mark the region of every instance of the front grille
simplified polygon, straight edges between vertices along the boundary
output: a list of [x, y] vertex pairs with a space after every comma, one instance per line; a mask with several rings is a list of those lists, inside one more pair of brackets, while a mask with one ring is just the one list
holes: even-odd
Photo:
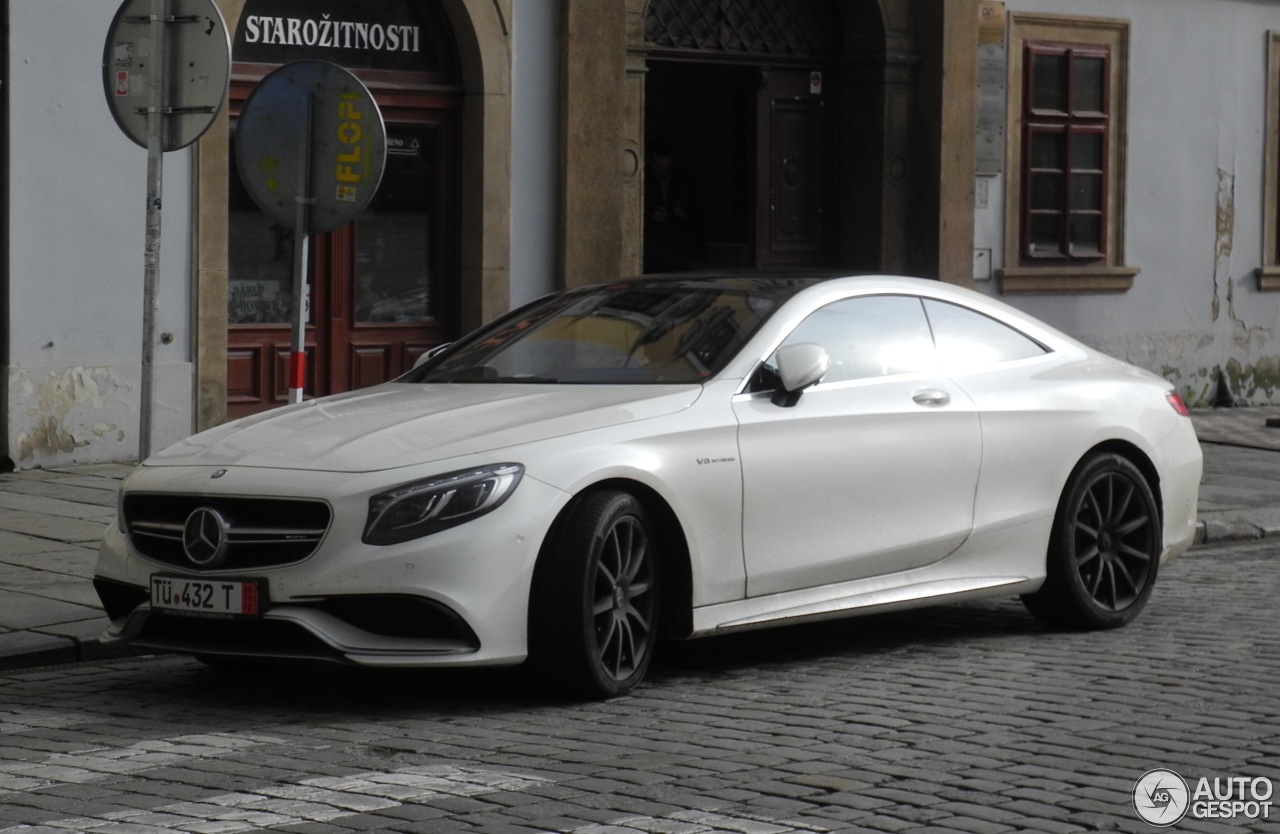
[[311, 500], [133, 493], [124, 496], [123, 509], [126, 530], [133, 547], [148, 558], [188, 570], [206, 569], [191, 560], [183, 547], [183, 533], [187, 520], [196, 509], [207, 508], [215, 510], [227, 523], [227, 554], [214, 566], [219, 570], [249, 570], [289, 564], [308, 558], [319, 547], [330, 525], [331, 511], [327, 503]]

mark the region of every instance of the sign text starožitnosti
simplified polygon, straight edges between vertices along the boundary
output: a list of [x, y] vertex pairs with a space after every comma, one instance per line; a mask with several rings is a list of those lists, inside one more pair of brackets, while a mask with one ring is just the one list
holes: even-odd
[[327, 14], [317, 18], [280, 17], [256, 15], [245, 18], [243, 31], [245, 43], [251, 44], [416, 53], [420, 51], [420, 27], [413, 25], [375, 23], [333, 20]]

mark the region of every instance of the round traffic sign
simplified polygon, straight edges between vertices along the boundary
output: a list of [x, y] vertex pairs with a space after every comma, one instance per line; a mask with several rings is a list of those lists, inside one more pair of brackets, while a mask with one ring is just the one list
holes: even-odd
[[160, 0], [164, 22], [163, 55], [156, 55], [151, 19], [155, 3], [151, 0], [124, 0], [116, 13], [107, 35], [103, 60], [104, 91], [115, 120], [125, 135], [144, 148], [148, 145], [148, 113], [153, 85], [163, 85], [161, 151], [174, 151], [191, 144], [207, 130], [220, 111], [228, 91], [230, 72], [230, 40], [222, 14], [211, 0]]
[[386, 131], [380, 109], [365, 85], [346, 69], [325, 61], [303, 61], [284, 65], [266, 77], [247, 99], [236, 125], [235, 145], [239, 174], [250, 195], [264, 212], [287, 229], [297, 226], [300, 201], [307, 209], [304, 233], [329, 231], [348, 223], [367, 207], [380, 183], [386, 160]]

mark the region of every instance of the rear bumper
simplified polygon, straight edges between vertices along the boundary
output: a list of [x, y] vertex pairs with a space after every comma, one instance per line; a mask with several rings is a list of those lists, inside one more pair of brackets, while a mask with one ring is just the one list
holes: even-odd
[[1198, 497], [1203, 468], [1203, 454], [1189, 419], [1180, 421], [1179, 428], [1161, 443], [1157, 450], [1161, 475], [1161, 487], [1164, 514], [1162, 563], [1183, 553], [1195, 543], [1198, 518]]

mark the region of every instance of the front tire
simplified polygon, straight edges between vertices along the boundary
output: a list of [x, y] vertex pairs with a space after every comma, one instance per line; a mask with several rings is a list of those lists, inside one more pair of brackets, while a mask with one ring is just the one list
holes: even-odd
[[1047, 577], [1042, 589], [1021, 598], [1029, 611], [1048, 625], [1078, 629], [1100, 629], [1121, 627], [1134, 619], [1146, 604], [1155, 584], [1162, 547], [1161, 518], [1151, 489], [1143, 473], [1129, 460], [1114, 453], [1099, 453], [1086, 458], [1072, 475], [1060, 501], [1051, 534], [1046, 563]]
[[531, 629], [533, 655], [563, 690], [597, 697], [612, 697], [627, 694], [642, 681], [652, 661], [660, 609], [657, 537], [643, 505], [633, 495], [618, 491], [600, 491], [584, 496], [572, 507], [543, 558], [549, 560], [537, 585]]

